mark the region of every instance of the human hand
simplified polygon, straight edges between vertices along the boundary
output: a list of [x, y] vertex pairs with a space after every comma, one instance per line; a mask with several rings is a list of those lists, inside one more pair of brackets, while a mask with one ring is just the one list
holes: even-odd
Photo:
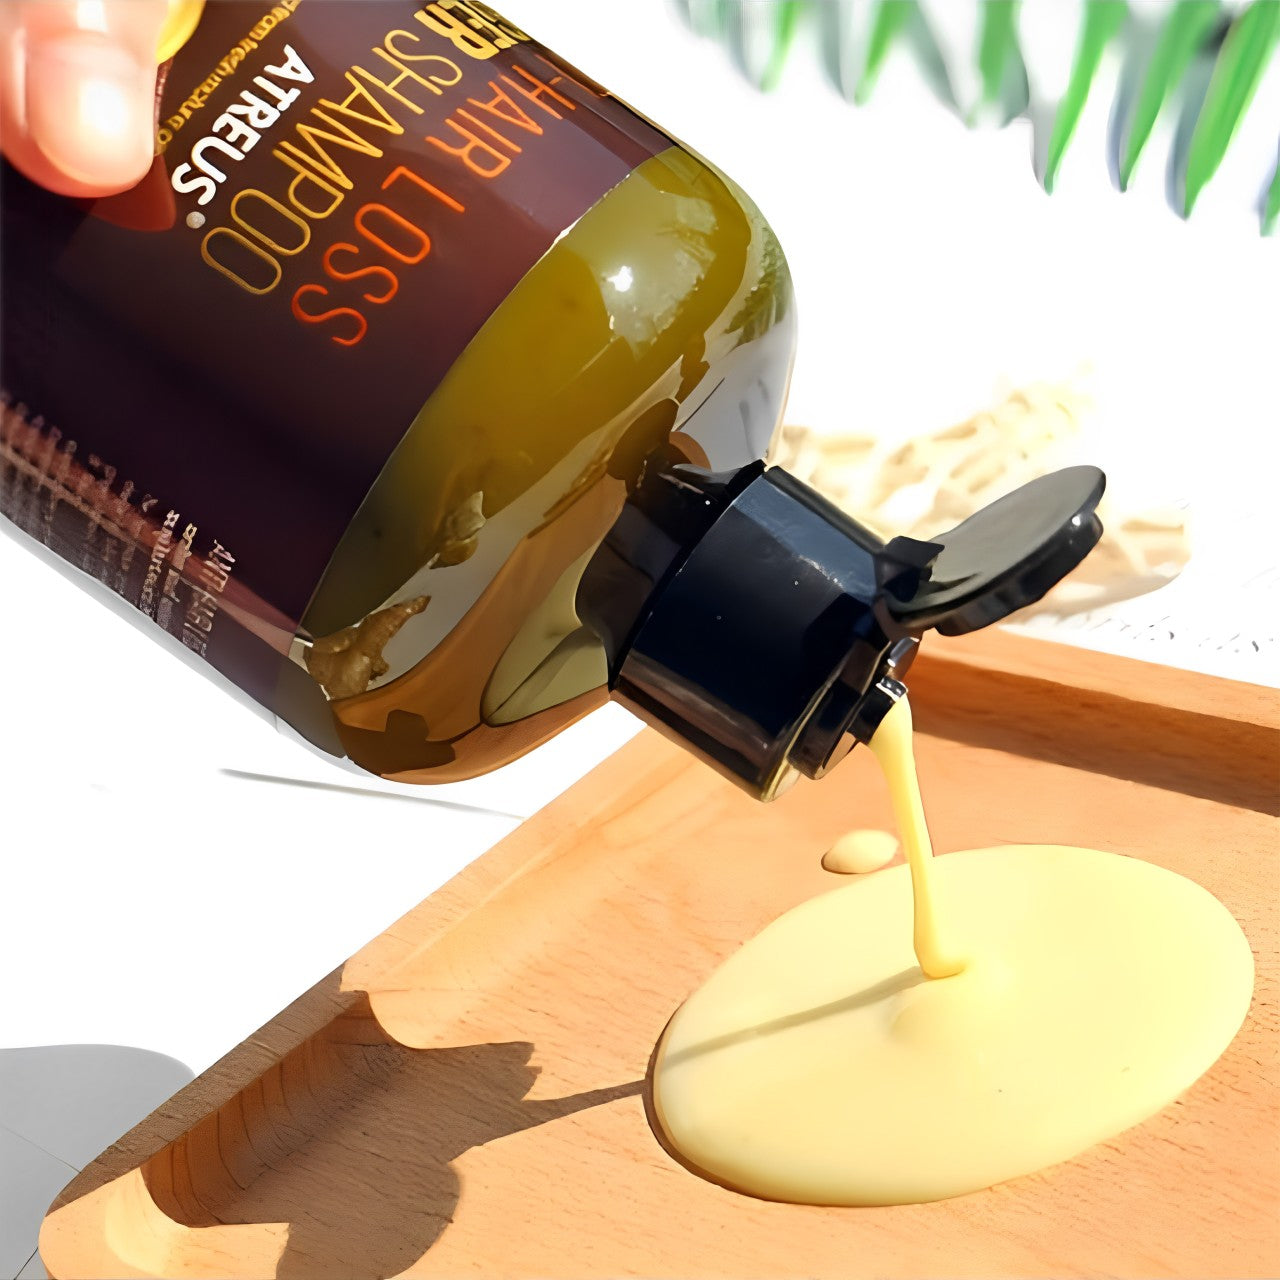
[[154, 150], [157, 51], [171, 6], [170, 0], [0, 0], [0, 145], [9, 160], [31, 178], [60, 194], [83, 197], [111, 194], [134, 186], [151, 166]]

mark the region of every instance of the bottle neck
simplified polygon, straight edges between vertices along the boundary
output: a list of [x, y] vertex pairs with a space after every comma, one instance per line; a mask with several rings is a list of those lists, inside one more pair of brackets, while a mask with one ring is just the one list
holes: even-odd
[[797, 773], [818, 778], [847, 751], [858, 733], [868, 736], [885, 709], [874, 692], [887, 674], [900, 674], [914, 651], [914, 637], [894, 622], [883, 605], [883, 542], [783, 470], [758, 464], [719, 476], [685, 464], [658, 461], [649, 467], [585, 575], [578, 602], [580, 617], [602, 637], [609, 657], [610, 686], [614, 697], [758, 798], [770, 799]]

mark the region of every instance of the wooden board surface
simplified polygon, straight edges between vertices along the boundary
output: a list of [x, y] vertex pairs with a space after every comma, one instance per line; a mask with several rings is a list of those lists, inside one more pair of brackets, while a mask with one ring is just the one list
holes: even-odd
[[772, 806], [757, 805], [652, 733], [645, 733], [373, 942], [112, 1147], [66, 1189], [46, 1219], [39, 1247], [51, 1276], [76, 1277], [668, 1276], [1121, 1276], [1247, 1277], [1280, 1275], [1280, 1110], [1277, 1020], [1277, 800], [1280, 796], [1280, 698], [1275, 693], [997, 634], [939, 644], [911, 673], [922, 781], [938, 851], [1034, 841], [1089, 845], [1142, 857], [1197, 879], [1229, 906], [1251, 939], [1259, 974], [1247, 1024], [1219, 1063], [1178, 1102], [1141, 1126], [1053, 1170], [939, 1204], [877, 1210], [773, 1205], [702, 1181], [665, 1151], [650, 1127], [647, 1077], [652, 1051], [670, 1014], [724, 956], [789, 906], [840, 882], [818, 864], [832, 837], [851, 826], [890, 825], [887, 798], [869, 753], [857, 752], [822, 784], [803, 784]]

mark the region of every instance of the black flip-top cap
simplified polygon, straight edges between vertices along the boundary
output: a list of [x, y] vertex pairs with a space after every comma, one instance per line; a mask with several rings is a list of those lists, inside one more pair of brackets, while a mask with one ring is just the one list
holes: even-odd
[[879, 556], [879, 571], [886, 609], [895, 622], [916, 633], [930, 627], [945, 635], [957, 635], [983, 628], [1038, 600], [1082, 561], [1102, 536], [1102, 525], [1095, 511], [1105, 488], [1105, 475], [1093, 466], [1076, 466], [1034, 480], [979, 511], [950, 531], [927, 543], [907, 538], [894, 538]]
[[[682, 470], [654, 503], [665, 521], [660, 538], [652, 518], [633, 536], [628, 518], [617, 523], [596, 572], [583, 578], [578, 610], [611, 646], [611, 688], [624, 703], [757, 797], [773, 796], [792, 770], [820, 778], [856, 740], [867, 741], [888, 707], [921, 632], [931, 628], [952, 636], [983, 627], [1038, 599], [1083, 559], [1102, 533], [1095, 511], [1105, 480], [1098, 469], [1080, 466], [1033, 481], [930, 542], [898, 537], [886, 544], [792, 475], [756, 465], [728, 479]], [[617, 584], [635, 578], [635, 598], [620, 624], [609, 610], [632, 599]], [[681, 494], [687, 506], [679, 520], [671, 518], [672, 501]], [[657, 546], [659, 565], [645, 558]]]

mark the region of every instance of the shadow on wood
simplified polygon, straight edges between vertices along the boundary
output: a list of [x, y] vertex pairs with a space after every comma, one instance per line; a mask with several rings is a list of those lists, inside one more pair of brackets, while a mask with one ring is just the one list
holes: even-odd
[[170, 1220], [187, 1227], [284, 1224], [288, 1234], [274, 1274], [281, 1280], [355, 1279], [394, 1276], [419, 1261], [448, 1227], [465, 1188], [453, 1164], [465, 1151], [582, 1110], [641, 1093], [642, 1080], [551, 1099], [526, 1098], [539, 1073], [530, 1042], [485, 1043], [435, 1049], [411, 1049], [392, 1041], [374, 1017], [363, 996], [323, 1031], [293, 1050], [254, 1083], [145, 1164], [141, 1172], [154, 1203]]
[[922, 655], [909, 674], [916, 729], [970, 746], [994, 749], [1273, 815], [1280, 814], [1280, 693], [1270, 688], [1215, 679], [1188, 672], [993, 632], [950, 640]]

